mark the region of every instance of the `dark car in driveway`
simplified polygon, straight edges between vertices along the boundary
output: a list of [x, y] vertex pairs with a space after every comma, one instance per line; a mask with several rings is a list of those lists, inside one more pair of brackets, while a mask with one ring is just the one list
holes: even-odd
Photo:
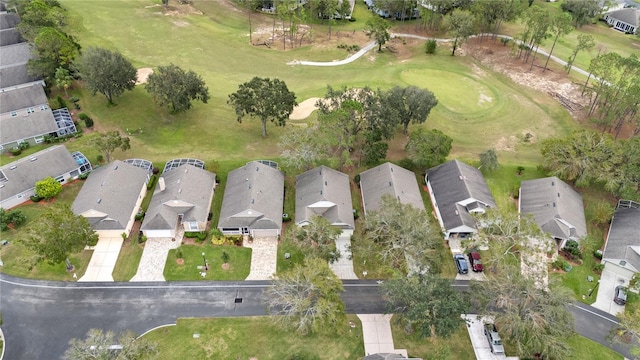
[[464, 255], [460, 254], [456, 254], [455, 256], [454, 254], [454, 259], [458, 273], [461, 274], [467, 274], [468, 272], [468, 266], [465, 258]]
[[615, 288], [614, 297], [614, 302], [619, 305], [625, 305], [626, 303], [627, 295], [625, 287], [624, 287], [620, 285]]
[[482, 272], [483, 270], [483, 266], [480, 255], [477, 251], [473, 251], [468, 254], [469, 262], [471, 265], [472, 270], [475, 272]]

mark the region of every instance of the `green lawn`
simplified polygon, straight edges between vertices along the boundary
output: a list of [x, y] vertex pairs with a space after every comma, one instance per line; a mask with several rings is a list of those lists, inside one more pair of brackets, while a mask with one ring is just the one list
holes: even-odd
[[[249, 275], [251, 260], [251, 249], [249, 248], [234, 246], [216, 246], [208, 245], [182, 245], [179, 249], [182, 251], [184, 262], [183, 264], [178, 264], [176, 254], [177, 249], [170, 250], [167, 259], [164, 271], [164, 276], [167, 281], [192, 280], [213, 280], [220, 281], [243, 280]], [[199, 274], [204, 270], [198, 269], [198, 266], [204, 266], [203, 251], [209, 267], [206, 276], [203, 277]], [[222, 255], [225, 251], [229, 256], [228, 269], [223, 269]]]
[[415, 357], [425, 359], [437, 359], [458, 360], [475, 359], [475, 354], [468, 334], [467, 327], [463, 324], [449, 339], [435, 338], [421, 338], [418, 333], [408, 334], [397, 324], [392, 320], [392, 331], [394, 343], [394, 347], [398, 349], [406, 349], [408, 353], [409, 357]]
[[571, 356], [567, 359], [578, 360], [584, 359], [601, 360], [608, 360], [623, 359], [623, 356], [612, 350], [591, 340], [579, 335], [574, 335], [568, 338], [568, 343], [572, 349]]
[[[207, 319], [179, 319], [176, 326], [162, 328], [146, 334], [144, 338], [159, 345], [159, 359], [251, 359], [305, 359], [332, 360], [339, 359], [352, 360], [361, 359], [364, 353], [361, 324], [356, 315], [349, 315], [347, 319], [355, 324], [355, 329], [346, 324], [336, 332], [301, 336], [273, 325], [268, 317], [223, 318]], [[199, 334], [199, 338], [194, 338], [194, 334]]]
[[114, 281], [128, 281], [136, 274], [143, 251], [143, 246], [137, 243], [137, 234], [132, 234], [132, 236], [124, 242], [119, 253], [117, 261], [112, 274]]

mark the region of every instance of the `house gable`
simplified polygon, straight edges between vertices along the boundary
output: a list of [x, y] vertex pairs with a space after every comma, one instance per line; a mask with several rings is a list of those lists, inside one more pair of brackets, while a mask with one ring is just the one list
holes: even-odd
[[388, 194], [397, 199], [404, 204], [408, 204], [418, 209], [423, 210], [425, 209], [416, 178], [413, 172], [388, 162], [360, 173], [360, 186], [362, 195], [364, 212], [379, 210], [381, 199], [383, 195]]

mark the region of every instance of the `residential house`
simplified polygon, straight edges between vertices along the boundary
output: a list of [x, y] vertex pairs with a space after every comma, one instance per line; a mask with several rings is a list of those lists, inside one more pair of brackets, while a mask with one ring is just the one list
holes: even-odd
[[0, 46], [12, 45], [17, 43], [22, 42], [22, 38], [19, 32], [16, 27], [19, 22], [19, 16], [16, 14], [3, 11], [0, 11]]
[[523, 181], [521, 183], [519, 198], [519, 214], [532, 214], [537, 225], [545, 232], [551, 235], [558, 243], [559, 248], [563, 248], [567, 240], [579, 241], [582, 237], [586, 236], [587, 232], [583, 203], [581, 195], [565, 182], [556, 177], [545, 178]]
[[387, 162], [371, 169], [365, 171], [360, 174], [360, 187], [362, 196], [364, 215], [371, 211], [379, 211], [381, 199], [384, 194], [388, 194], [397, 199], [404, 204], [408, 204], [417, 209], [424, 210], [425, 208], [416, 178], [415, 173], [394, 164]]
[[430, 198], [437, 218], [446, 239], [459, 237], [464, 238], [477, 234], [477, 224], [472, 214], [477, 213], [484, 214], [487, 208], [495, 208], [496, 204], [483, 176], [479, 170], [458, 160], [453, 160], [428, 170], [425, 177]]
[[48, 177], [52, 177], [62, 184], [66, 184], [69, 180], [77, 178], [81, 174], [91, 170], [91, 165], [84, 155], [79, 152], [69, 153], [65, 146], [61, 145], [56, 145], [0, 167], [0, 208], [9, 209], [25, 202], [29, 200], [30, 196], [35, 195], [35, 183]]
[[150, 177], [148, 172], [143, 169], [125, 163], [119, 160], [115, 160], [108, 164], [93, 170], [87, 179], [72, 205], [72, 209], [75, 214], [84, 216], [100, 237], [113, 238], [120, 237], [123, 233], [128, 236], [135, 220], [135, 216], [138, 212], [147, 190], [147, 183]]
[[617, 10], [609, 12], [605, 14], [604, 19], [607, 23], [615, 29], [623, 32], [629, 34], [637, 34], [639, 29], [640, 21], [640, 9], [632, 8], [625, 8]]
[[0, 50], [2, 54], [0, 58], [0, 91], [5, 91], [37, 83], [44, 85], [43, 80], [28, 74], [27, 67], [28, 60], [32, 58], [29, 43], [23, 42], [10, 45], [2, 46]]
[[254, 237], [265, 236], [279, 236], [281, 232], [283, 215], [284, 193], [284, 174], [276, 168], [267, 165], [257, 161], [253, 161], [228, 173], [220, 217], [218, 224], [218, 229], [227, 235], [242, 234], [249, 234]]
[[297, 225], [302, 226], [307, 225], [313, 216], [321, 216], [328, 220], [331, 224], [344, 230], [352, 230], [355, 228], [353, 208], [351, 200], [350, 185], [348, 175], [324, 166], [321, 166], [305, 172], [296, 177], [296, 209], [295, 220]]
[[77, 130], [69, 112], [66, 108], [58, 109], [53, 111], [49, 108], [46, 96], [43, 88], [38, 82], [24, 87], [0, 92], [0, 126], [2, 130], [0, 134], [0, 150], [16, 146], [24, 141], [33, 144], [38, 144], [44, 141], [45, 136], [62, 136], [75, 133]]
[[623, 278], [628, 282], [636, 273], [640, 272], [640, 203], [627, 200], [620, 200], [616, 208], [607, 237], [602, 261], [605, 265], [605, 269], [610, 271]]
[[184, 164], [163, 173], [159, 179], [141, 227], [141, 231], [148, 237], [155, 237], [174, 238], [181, 225], [185, 232], [201, 232], [206, 231], [209, 214], [216, 184], [215, 174], [191, 164]]

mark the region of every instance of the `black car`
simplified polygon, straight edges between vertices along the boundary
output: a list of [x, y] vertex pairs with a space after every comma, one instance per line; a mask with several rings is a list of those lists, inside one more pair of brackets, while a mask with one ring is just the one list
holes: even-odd
[[627, 296], [626, 289], [622, 286], [620, 285], [615, 288], [614, 297], [614, 302], [619, 305], [625, 305], [626, 303]]
[[460, 254], [456, 254], [455, 256], [454, 254], [454, 260], [456, 264], [457, 270], [459, 274], [467, 274], [468, 272], [468, 266], [465, 258], [464, 255]]

